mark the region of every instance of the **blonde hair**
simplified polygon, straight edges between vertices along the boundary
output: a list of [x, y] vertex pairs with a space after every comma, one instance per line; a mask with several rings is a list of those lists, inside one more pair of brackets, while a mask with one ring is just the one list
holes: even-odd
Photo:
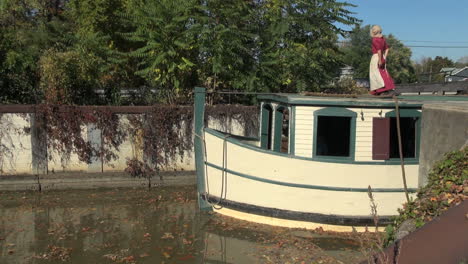
[[381, 37], [382, 35], [382, 28], [378, 25], [373, 25], [371, 28], [370, 32], [370, 36], [373, 37]]

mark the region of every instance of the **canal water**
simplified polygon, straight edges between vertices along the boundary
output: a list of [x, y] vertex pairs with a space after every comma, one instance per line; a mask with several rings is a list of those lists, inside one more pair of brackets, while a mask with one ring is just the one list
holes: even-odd
[[35, 192], [0, 192], [0, 263], [166, 263], [338, 263], [355, 263], [363, 258], [361, 241], [354, 234], [342, 235], [302, 230], [294, 230], [251, 223], [197, 210], [195, 187], [163, 187], [150, 190], [138, 189], [51, 191], [41, 193]]

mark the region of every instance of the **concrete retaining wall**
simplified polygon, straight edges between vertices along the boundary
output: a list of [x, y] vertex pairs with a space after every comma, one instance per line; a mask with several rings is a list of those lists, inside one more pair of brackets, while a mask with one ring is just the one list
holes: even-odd
[[421, 140], [419, 179], [419, 185], [424, 186], [427, 182], [427, 177], [434, 163], [443, 158], [444, 154], [451, 151], [457, 150], [468, 144], [468, 104], [458, 104], [454, 102], [451, 104], [428, 104], [423, 106]]
[[[31, 112], [17, 113], [8, 113], [4, 111], [0, 115], [0, 175], [44, 175], [62, 173], [78, 172], [83, 173], [94, 173], [121, 172], [127, 167], [126, 163], [128, 159], [137, 158], [142, 159], [142, 152], [143, 144], [140, 140], [129, 137], [120, 145], [116, 160], [103, 164], [99, 158], [93, 158], [92, 163], [88, 164], [79, 160], [77, 155], [73, 154], [69, 157], [64, 156], [51, 149], [47, 149], [44, 138], [44, 131], [36, 125], [35, 115]], [[225, 119], [222, 121], [215, 119], [209, 117], [208, 122], [209, 127], [239, 135], [245, 135], [247, 132], [243, 126], [234, 119]], [[195, 171], [193, 150], [186, 151], [182, 157], [177, 157], [164, 171]], [[82, 132], [83, 138], [96, 146], [100, 146], [101, 142], [100, 131], [92, 125], [82, 126]], [[130, 114], [118, 114], [122, 126], [128, 125], [128, 118]]]

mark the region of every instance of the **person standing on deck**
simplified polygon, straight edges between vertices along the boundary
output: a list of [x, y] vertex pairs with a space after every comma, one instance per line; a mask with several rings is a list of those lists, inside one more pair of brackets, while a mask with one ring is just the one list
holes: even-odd
[[369, 77], [370, 81], [370, 94], [375, 95], [382, 95], [380, 94], [390, 95], [394, 93], [393, 91], [395, 87], [394, 83], [388, 72], [386, 68], [386, 59], [388, 55], [389, 49], [385, 40], [382, 34], [382, 28], [378, 25], [372, 26], [370, 34], [372, 38], [372, 52], [373, 54], [370, 63]]

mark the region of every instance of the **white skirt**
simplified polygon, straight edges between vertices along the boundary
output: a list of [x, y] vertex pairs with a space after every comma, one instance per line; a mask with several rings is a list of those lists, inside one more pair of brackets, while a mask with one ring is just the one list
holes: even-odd
[[370, 89], [371, 91], [379, 89], [385, 86], [385, 84], [379, 70], [378, 63], [379, 58], [378, 54], [373, 54], [373, 55], [370, 62], [369, 76], [370, 84]]

